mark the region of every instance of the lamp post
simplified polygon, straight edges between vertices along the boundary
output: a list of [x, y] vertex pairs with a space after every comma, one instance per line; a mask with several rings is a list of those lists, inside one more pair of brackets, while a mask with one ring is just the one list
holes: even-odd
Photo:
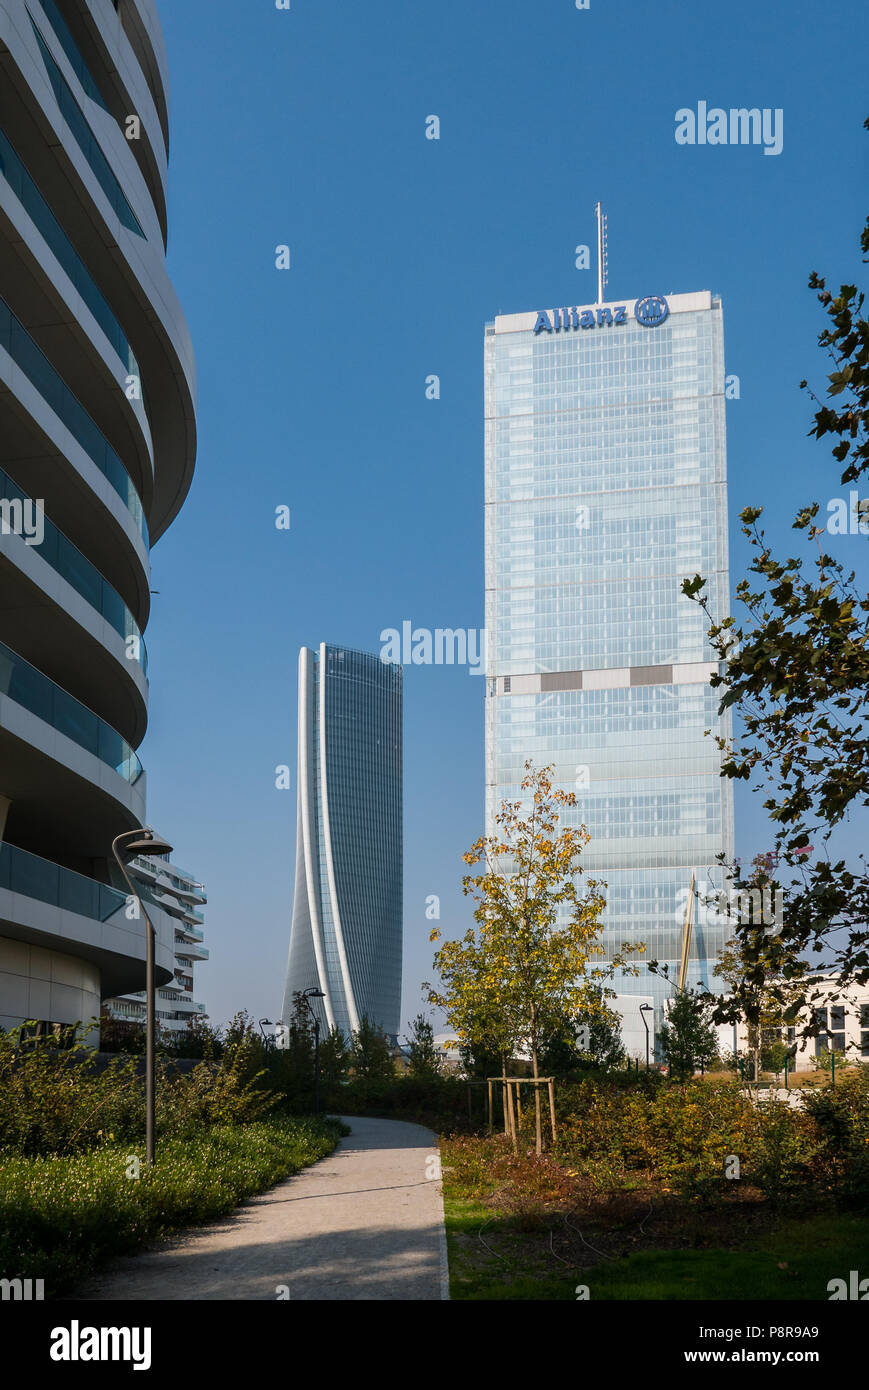
[[320, 1021], [311, 1007], [309, 1000], [313, 998], [325, 998], [325, 994], [316, 987], [312, 987], [302, 992], [302, 996], [305, 1000], [308, 1011], [314, 1021], [315, 1047], [315, 1068], [314, 1081], [315, 1085], [314, 1100], [315, 1114], [319, 1114], [319, 1051]]
[[650, 1057], [650, 1033], [648, 1024], [645, 1017], [646, 1012], [654, 1012], [653, 1006], [643, 1002], [639, 1007], [640, 1016], [644, 1026], [646, 1034], [646, 1070], [649, 1071]]
[[267, 1018], [263, 1018], [258, 1021], [261, 1033], [262, 1033], [264, 1043], [267, 1049], [271, 1045], [274, 1039], [267, 1036], [264, 1030], [264, 1025], [269, 1027], [273, 1026], [271, 1021]]
[[155, 932], [140, 895], [134, 888], [121, 856], [121, 849], [132, 856], [159, 856], [172, 853], [172, 846], [159, 838], [151, 828], [137, 828], [118, 835], [112, 842], [112, 852], [131, 895], [136, 901], [146, 924], [146, 1047], [145, 1068], [146, 1090], [146, 1165], [153, 1166], [155, 1156], [155, 1046], [156, 1024], [155, 975]]

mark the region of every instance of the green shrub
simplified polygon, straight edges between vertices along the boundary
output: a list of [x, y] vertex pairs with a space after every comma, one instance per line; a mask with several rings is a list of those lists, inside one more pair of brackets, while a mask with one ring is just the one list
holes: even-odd
[[765, 1098], [756, 1106], [757, 1121], [750, 1134], [745, 1164], [748, 1177], [767, 1197], [777, 1201], [791, 1198], [806, 1190], [812, 1179], [817, 1149], [817, 1140], [804, 1115], [788, 1106], [785, 1102]]
[[[64, 1048], [52, 1037], [24, 1043], [21, 1028], [0, 1036], [0, 1153], [11, 1152], [29, 1156], [84, 1152], [111, 1136], [119, 1142], [144, 1135], [145, 1115], [144, 1086], [140, 1060], [118, 1056], [107, 1063], [81, 1044], [87, 1024], [74, 1031], [73, 1046]], [[274, 1104], [274, 1098], [261, 1088], [261, 1074], [253, 1070], [259, 1056], [244, 1037], [225, 1047], [219, 1064], [202, 1062], [189, 1073], [179, 1072], [170, 1059], [158, 1058], [155, 1114], [158, 1135], [185, 1136], [216, 1124], [241, 1124], [253, 1120]]]
[[802, 1109], [813, 1126], [816, 1142], [813, 1170], [816, 1178], [824, 1187], [845, 1199], [863, 1205], [869, 1203], [869, 1065], [855, 1065], [839, 1078], [835, 1087], [829, 1086], [819, 1090], [805, 1090], [801, 1092]]
[[6, 1156], [0, 1164], [0, 1278], [43, 1278], [50, 1296], [66, 1290], [109, 1257], [138, 1249], [177, 1228], [219, 1218], [249, 1197], [333, 1151], [341, 1127], [334, 1120], [272, 1119], [240, 1126], [217, 1125], [199, 1137], [167, 1140], [159, 1145], [156, 1164], [150, 1169], [142, 1163], [138, 1180], [127, 1176], [135, 1148], [110, 1142], [85, 1155], [41, 1157]]

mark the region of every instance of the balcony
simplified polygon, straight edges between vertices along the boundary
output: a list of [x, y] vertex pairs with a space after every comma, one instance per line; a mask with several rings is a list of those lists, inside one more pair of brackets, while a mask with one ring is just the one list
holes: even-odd
[[[136, 639], [143, 671], [147, 678], [148, 659], [145, 641], [135, 620], [119, 595], [75, 545], [43, 513], [44, 538], [38, 549], [38, 554], [98, 612], [125, 641], [132, 637]], [[25, 492], [0, 468], [0, 498], [23, 507], [31, 501]]]
[[0, 171], [37, 229], [85, 303], [121, 361], [125, 375], [141, 376], [138, 364], [125, 334], [113, 312], [43, 197], [23, 162], [4, 133], [0, 129]]
[[104, 194], [122, 225], [144, 239], [145, 234], [126, 197], [98, 140], [52, 54], [41, 32], [31, 18], [31, 22], [52, 88], [62, 116], [80, 148]]
[[134, 750], [121, 735], [93, 712], [5, 645], [0, 642], [0, 714], [4, 698], [16, 703], [98, 758], [133, 787], [143, 774], [143, 768]]
[[[185, 942], [182, 939], [181, 943], [186, 954], [194, 961], [204, 961], [210, 958], [208, 949], [201, 945]], [[176, 938], [176, 950], [179, 943]]]
[[[201, 929], [185, 925], [180, 928], [176, 928], [176, 943], [184, 945], [186, 949], [187, 942], [184, 938], [191, 938], [196, 942], [200, 942], [204, 940], [204, 933]], [[180, 936], [178, 933], [184, 933]]]
[[189, 1014], [194, 1013], [201, 1014], [205, 1014], [205, 1005], [188, 999], [179, 998], [175, 1001], [176, 1011], [182, 1014]]
[[140, 498], [120, 458], [93, 420], [4, 300], [0, 298], [0, 344], [62, 422], [124, 503], [143, 541], [148, 545], [148, 530]]
[[126, 895], [111, 887], [100, 883], [3, 841], [0, 845], [0, 888], [100, 922], [107, 922], [115, 913], [126, 909]]

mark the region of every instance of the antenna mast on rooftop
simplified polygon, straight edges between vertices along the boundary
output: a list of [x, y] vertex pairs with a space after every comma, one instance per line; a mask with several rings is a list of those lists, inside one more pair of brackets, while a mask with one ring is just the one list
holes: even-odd
[[608, 280], [607, 216], [602, 212], [601, 202], [596, 202], [595, 211], [597, 222], [598, 258], [598, 286], [597, 303], [603, 303]]

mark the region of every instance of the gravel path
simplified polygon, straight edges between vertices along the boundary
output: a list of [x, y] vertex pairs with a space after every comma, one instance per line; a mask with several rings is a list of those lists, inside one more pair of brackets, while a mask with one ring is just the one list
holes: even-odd
[[156, 1249], [117, 1260], [74, 1297], [96, 1300], [277, 1300], [436, 1300], [449, 1297], [441, 1183], [431, 1176], [440, 1172], [436, 1137], [427, 1129], [403, 1122], [357, 1117], [342, 1117], [352, 1129], [331, 1156], [250, 1201], [220, 1222], [186, 1232]]

